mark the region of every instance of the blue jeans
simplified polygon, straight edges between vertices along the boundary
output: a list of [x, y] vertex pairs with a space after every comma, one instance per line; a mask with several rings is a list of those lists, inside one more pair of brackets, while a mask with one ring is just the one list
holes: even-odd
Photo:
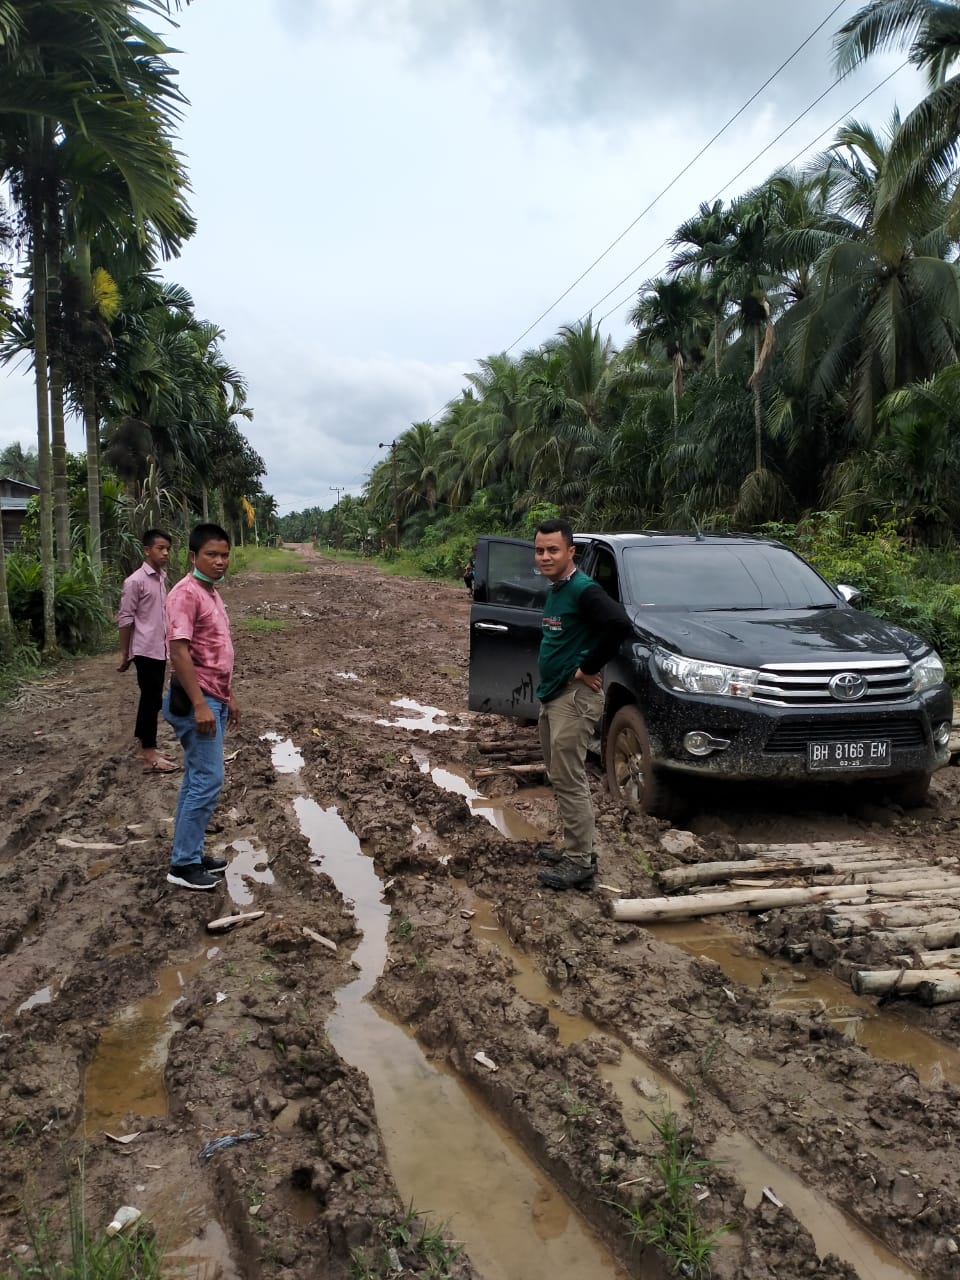
[[205, 833], [224, 782], [224, 735], [229, 717], [228, 704], [204, 694], [205, 699], [216, 719], [216, 733], [209, 736], [197, 732], [193, 714], [178, 717], [170, 712], [168, 691], [163, 703], [163, 715], [172, 727], [184, 750], [184, 773], [175, 815], [171, 865], [177, 867], [199, 864], [203, 858]]

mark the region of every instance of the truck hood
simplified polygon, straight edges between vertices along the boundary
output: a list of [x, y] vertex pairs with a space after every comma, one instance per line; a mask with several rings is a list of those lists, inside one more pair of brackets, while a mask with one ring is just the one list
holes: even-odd
[[915, 660], [930, 650], [928, 645], [914, 633], [842, 604], [836, 608], [792, 611], [780, 610], [688, 612], [633, 608], [628, 611], [641, 637], [687, 657], [752, 668], [798, 662], [836, 662], [903, 657]]

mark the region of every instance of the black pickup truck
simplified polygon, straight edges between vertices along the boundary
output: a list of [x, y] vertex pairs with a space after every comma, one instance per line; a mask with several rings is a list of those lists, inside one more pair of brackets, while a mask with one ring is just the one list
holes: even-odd
[[[673, 810], [684, 779], [823, 781], [877, 779], [891, 799], [909, 807], [924, 802], [931, 774], [949, 761], [953, 701], [939, 656], [918, 635], [858, 610], [855, 590], [830, 585], [802, 558], [780, 542], [747, 536], [650, 533], [577, 535], [578, 565], [625, 607], [636, 629], [604, 671], [606, 701], [599, 746], [612, 793], [632, 808], [665, 816]], [[535, 720], [540, 618], [549, 583], [534, 568], [532, 543], [503, 536], [478, 540], [470, 636], [470, 708]]]

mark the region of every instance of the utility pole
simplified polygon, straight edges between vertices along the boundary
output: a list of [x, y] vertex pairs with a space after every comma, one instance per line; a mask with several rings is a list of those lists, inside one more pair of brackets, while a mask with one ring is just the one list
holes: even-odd
[[396, 550], [400, 549], [400, 531], [396, 451], [396, 439], [388, 445], [384, 442], [379, 443], [379, 448], [389, 447], [390, 451], [392, 476], [393, 506], [395, 538], [394, 543]]
[[337, 486], [329, 486], [330, 491], [336, 492], [337, 496], [335, 514], [335, 526], [336, 548], [339, 552], [341, 548], [341, 530], [339, 514], [340, 494], [345, 491], [345, 487]]

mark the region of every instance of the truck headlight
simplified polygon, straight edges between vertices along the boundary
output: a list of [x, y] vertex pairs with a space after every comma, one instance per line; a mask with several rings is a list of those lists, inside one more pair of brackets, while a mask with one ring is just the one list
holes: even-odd
[[944, 682], [945, 674], [943, 662], [936, 652], [931, 652], [912, 665], [911, 669], [912, 687], [915, 692], [920, 692], [934, 687]]
[[654, 656], [658, 671], [668, 687], [681, 692], [746, 698], [750, 698], [755, 691], [759, 676], [758, 671], [688, 658], [658, 649]]

